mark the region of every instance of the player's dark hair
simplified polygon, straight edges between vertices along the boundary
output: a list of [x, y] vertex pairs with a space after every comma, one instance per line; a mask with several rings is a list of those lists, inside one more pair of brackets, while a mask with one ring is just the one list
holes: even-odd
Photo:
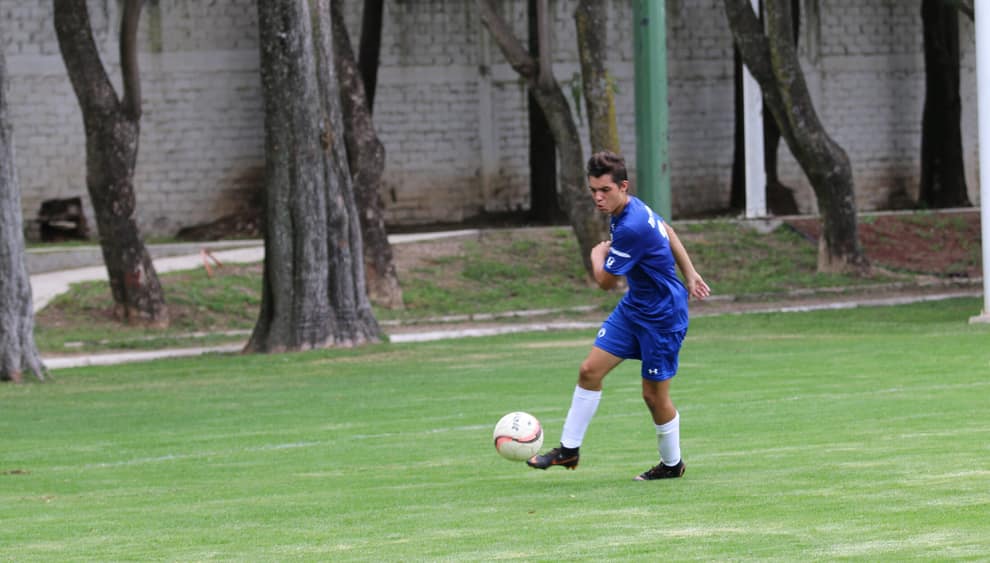
[[601, 151], [592, 155], [588, 161], [587, 166], [587, 177], [599, 177], [606, 174], [610, 174], [614, 183], [619, 184], [628, 179], [625, 161], [623, 157], [610, 151]]

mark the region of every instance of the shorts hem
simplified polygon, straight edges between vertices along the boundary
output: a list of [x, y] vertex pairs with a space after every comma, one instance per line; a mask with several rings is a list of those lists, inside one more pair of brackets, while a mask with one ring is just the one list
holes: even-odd
[[607, 347], [598, 342], [594, 342], [593, 346], [602, 350], [616, 357], [621, 358], [625, 360], [630, 359], [636, 359], [638, 358], [623, 355], [614, 350]]
[[641, 374], [641, 378], [649, 381], [660, 382], [672, 379], [678, 374], [676, 372], [668, 375], [662, 374], [655, 376], [650, 376]]

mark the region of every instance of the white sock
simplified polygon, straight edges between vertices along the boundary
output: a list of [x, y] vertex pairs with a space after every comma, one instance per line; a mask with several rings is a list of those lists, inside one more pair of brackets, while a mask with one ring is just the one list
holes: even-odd
[[680, 462], [681, 456], [679, 438], [679, 411], [673, 419], [661, 425], [655, 425], [658, 443], [658, 449], [662, 463], [668, 466], [675, 466]]
[[578, 448], [582, 444], [585, 433], [598, 407], [602, 392], [587, 390], [577, 385], [572, 398], [572, 402], [563, 427], [561, 443], [565, 448]]

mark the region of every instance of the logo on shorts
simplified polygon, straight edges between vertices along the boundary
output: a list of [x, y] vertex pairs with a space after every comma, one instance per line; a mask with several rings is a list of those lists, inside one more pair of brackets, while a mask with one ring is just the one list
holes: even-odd
[[606, 333], [606, 329], [603, 327], [598, 331], [597, 336], [599, 338], [600, 338], [604, 337]]
[[656, 368], [650, 368], [652, 369], [648, 369], [647, 372], [650, 375], [659, 375], [659, 370]]

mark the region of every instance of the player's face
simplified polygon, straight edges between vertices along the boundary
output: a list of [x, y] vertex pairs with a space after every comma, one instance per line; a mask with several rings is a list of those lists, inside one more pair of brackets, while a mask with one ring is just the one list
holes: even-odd
[[601, 211], [614, 215], [620, 213], [627, 203], [627, 195], [628, 181], [626, 180], [616, 184], [610, 173], [601, 176], [588, 178], [589, 188], [596, 207]]

